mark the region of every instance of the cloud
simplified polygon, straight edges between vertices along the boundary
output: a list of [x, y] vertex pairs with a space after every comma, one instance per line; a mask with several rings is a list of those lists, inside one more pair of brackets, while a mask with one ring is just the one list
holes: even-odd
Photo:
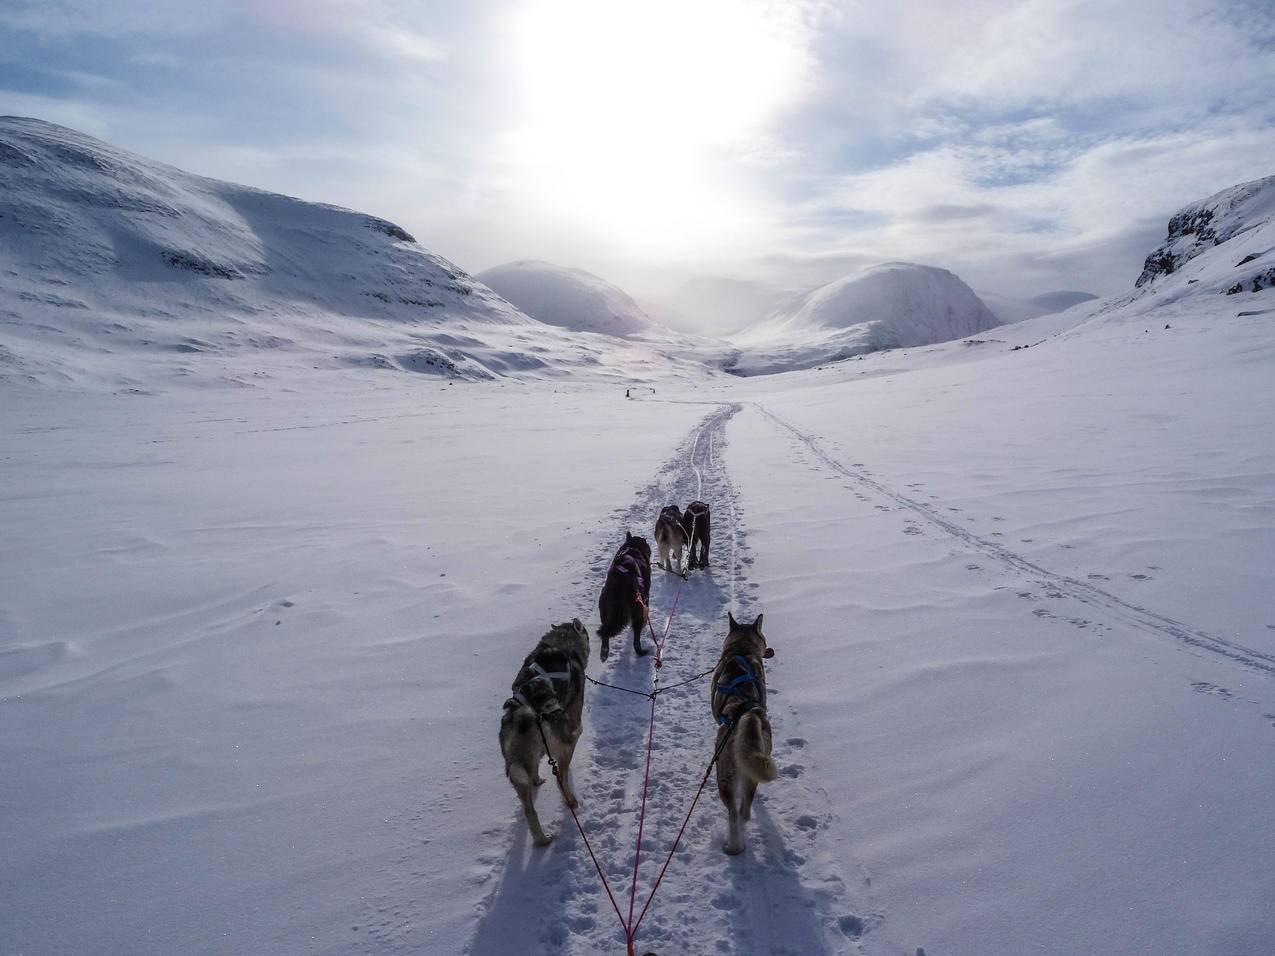
[[371, 211], [401, 222], [428, 245], [473, 270], [514, 258], [546, 258], [655, 287], [663, 274], [685, 281], [697, 270], [784, 287], [826, 281], [867, 262], [901, 258], [949, 267], [980, 287], [1021, 295], [1068, 287], [1115, 293], [1127, 287], [1174, 209], [1226, 186], [1275, 171], [1275, 20], [1262, 0], [1204, 3], [1193, 0], [1026, 0], [1019, 2], [706, 0], [690, 5], [671, 2], [322, 0], [11, 0], [0, 8], [0, 111], [40, 115], [198, 172]]

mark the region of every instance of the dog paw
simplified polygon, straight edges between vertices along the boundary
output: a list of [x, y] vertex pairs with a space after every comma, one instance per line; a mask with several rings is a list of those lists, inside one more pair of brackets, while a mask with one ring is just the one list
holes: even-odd
[[576, 809], [579, 805], [579, 800], [572, 794], [563, 799], [565, 803], [570, 809]]
[[543, 777], [538, 776], [534, 779], [533, 784], [534, 786], [538, 787], [544, 784], [545, 781]]
[[742, 853], [744, 849], [742, 844], [738, 845], [727, 842], [723, 844], [723, 851], [728, 855], [734, 856]]
[[552, 836], [548, 834], [544, 834], [539, 838], [533, 838], [533, 845], [536, 847], [544, 847], [549, 845], [552, 841]]

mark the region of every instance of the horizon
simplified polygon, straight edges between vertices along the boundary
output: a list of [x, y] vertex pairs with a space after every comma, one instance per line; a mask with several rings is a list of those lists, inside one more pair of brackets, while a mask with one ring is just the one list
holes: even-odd
[[[1232, 1], [1201, 12], [1189, 3], [977, 5], [957, 12], [937, 3], [908, 3], [884, 13], [867, 5], [707, 0], [688, 11], [666, 1], [637, 5], [570, 2], [408, 5], [374, 0], [150, 5], [136, 1], [104, 13], [91, 3], [19, 3], [0, 13], [0, 113], [23, 114], [68, 126], [191, 172], [384, 216], [472, 274], [515, 259], [543, 260], [597, 274], [658, 310], [685, 295], [683, 284], [723, 277], [772, 290], [810, 288], [875, 262], [901, 259], [951, 270], [976, 289], [1021, 299], [1061, 289], [1112, 295], [1130, 287], [1174, 210], [1231, 185], [1268, 175], [1275, 150], [1275, 31], [1256, 4]], [[686, 329], [718, 334], [730, 320], [707, 314], [684, 316]]]

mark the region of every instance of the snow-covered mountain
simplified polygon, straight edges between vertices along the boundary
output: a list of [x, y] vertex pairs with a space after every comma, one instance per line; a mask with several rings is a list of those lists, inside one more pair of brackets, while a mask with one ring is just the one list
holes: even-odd
[[686, 279], [663, 296], [660, 303], [679, 317], [688, 326], [709, 330], [715, 334], [730, 334], [740, 332], [755, 324], [787, 298], [791, 292], [761, 281], [718, 275], [704, 275]]
[[913, 263], [889, 262], [869, 267], [819, 287], [772, 310], [763, 320], [732, 339], [743, 351], [731, 371], [746, 374], [801, 368], [885, 349], [931, 344], [960, 338], [999, 326], [1001, 322], [963, 281], [947, 270]]
[[656, 324], [628, 294], [618, 287], [587, 271], [536, 260], [521, 260], [500, 265], [478, 273], [477, 278], [528, 315], [543, 323], [576, 331], [622, 336], [651, 331]]
[[[447, 260], [429, 252], [401, 227], [378, 217], [197, 176], [134, 154], [72, 130], [35, 119], [7, 117], [0, 122], [0, 377], [31, 383], [150, 390], [181, 380], [240, 385], [280, 375], [286, 369], [369, 369], [433, 374], [452, 379], [578, 375], [627, 382], [653, 375], [705, 374], [699, 359], [658, 353], [658, 343], [633, 343], [577, 334], [536, 321]], [[628, 332], [640, 326], [640, 312], [619, 292], [610, 297]]]
[[1021, 299], [985, 290], [979, 289], [977, 295], [1003, 325], [1062, 311], [1080, 303], [1093, 300], [1098, 297], [1091, 293], [1076, 291], [1053, 291], [1025, 299]]
[[1248, 244], [1244, 259], [1235, 263], [1236, 270], [1244, 267], [1242, 275], [1235, 276], [1236, 290], [1258, 291], [1275, 283], [1275, 271], [1270, 268], [1270, 246], [1258, 238], [1275, 216], [1275, 175], [1231, 187], [1181, 209], [1169, 220], [1166, 240], [1146, 258], [1143, 271], [1136, 281], [1136, 287], [1143, 287], [1180, 272], [1187, 263], [1216, 246], [1229, 242], [1233, 250], [1237, 241]]
[[1099, 297], [1089, 292], [1070, 290], [1059, 290], [1035, 296], [1027, 301], [1032, 304], [1046, 310], [1045, 314], [1063, 311], [1083, 302], [1095, 300]]

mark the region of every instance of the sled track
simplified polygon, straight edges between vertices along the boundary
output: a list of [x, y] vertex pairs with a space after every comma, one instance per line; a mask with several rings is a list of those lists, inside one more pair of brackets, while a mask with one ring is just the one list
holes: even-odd
[[903, 494], [883, 483], [844, 465], [825, 452], [815, 437], [781, 418], [759, 403], [753, 406], [775, 425], [793, 436], [827, 467], [912, 511], [944, 532], [1008, 567], [1046, 582], [1084, 604], [1096, 607], [1146, 633], [1169, 638], [1193, 650], [1222, 658], [1270, 676], [1275, 676], [1275, 656], [1198, 631], [1179, 621], [1124, 600], [1088, 582], [1053, 572], [1000, 544], [974, 534], [966, 528], [946, 518], [933, 507]]
[[[776, 759], [786, 775], [760, 791], [745, 855], [729, 858], [720, 850], [725, 833], [724, 814], [711, 779], [638, 934], [636, 952], [661, 954], [836, 954], [858, 951], [858, 944], [846, 936], [845, 886], [834, 862], [816, 852], [813, 832], [795, 825], [816, 807], [831, 816], [826, 797], [796, 779], [804, 768], [790, 763], [805, 742], [785, 733], [785, 722], [795, 720], [784, 703], [781, 672], [770, 676]], [[650, 619], [661, 633], [679, 584], [682, 596], [665, 647], [662, 681], [666, 686], [714, 666], [720, 651], [727, 611], [752, 618], [754, 589], [740, 581], [751, 559], [734, 489], [719, 455], [728, 422], [741, 406], [716, 406], [684, 440], [632, 503], [608, 520], [609, 541], [585, 566], [560, 618], [576, 614], [595, 630], [597, 595], [611, 558], [626, 529], [649, 538], [660, 507], [701, 497], [714, 509], [710, 570], [693, 572], [686, 581], [653, 566]], [[624, 933], [550, 777], [536, 797], [540, 816], [555, 842], [544, 850], [533, 849], [510, 789], [510, 824], [492, 833], [493, 854], [507, 854], [466, 951], [472, 956], [624, 953]], [[586, 693], [585, 730], [573, 767], [581, 820], [623, 912], [628, 908], [650, 705], [643, 697], [590, 686]], [[715, 727], [708, 709], [708, 678], [659, 696], [636, 906], [640, 910], [666, 857], [712, 751]], [[653, 656], [635, 657], [627, 631], [611, 641], [611, 660], [601, 663], [594, 638], [589, 674], [608, 682], [645, 691], [651, 686]]]

